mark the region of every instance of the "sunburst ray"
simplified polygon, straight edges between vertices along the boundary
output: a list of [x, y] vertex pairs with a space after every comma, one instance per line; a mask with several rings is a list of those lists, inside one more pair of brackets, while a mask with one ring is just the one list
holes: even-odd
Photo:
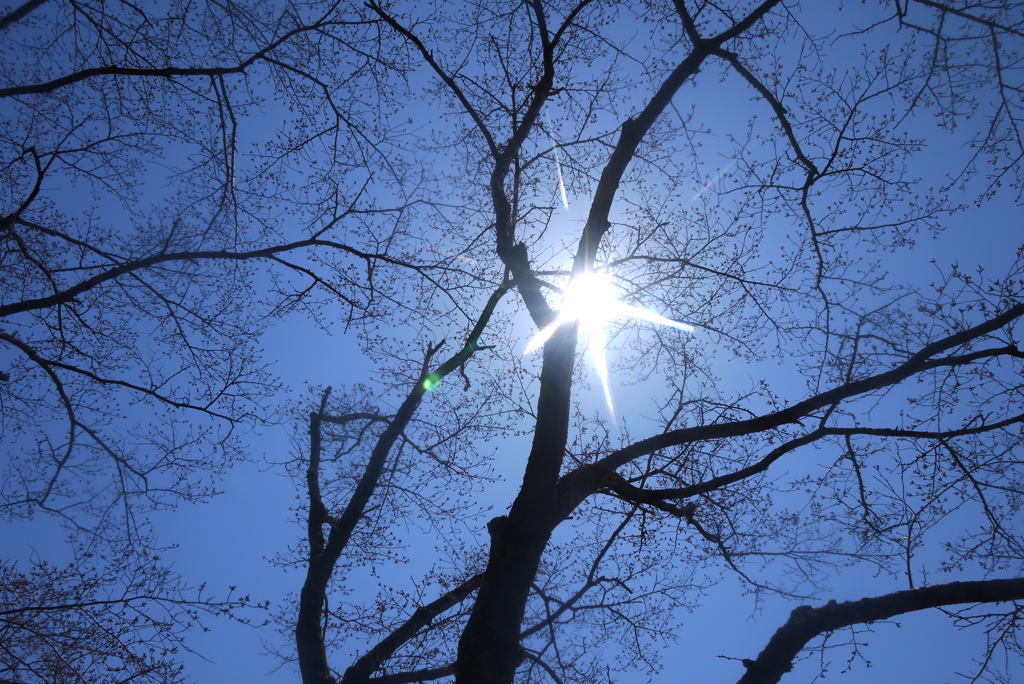
[[564, 291], [558, 315], [554, 321], [536, 333], [527, 345], [524, 354], [528, 354], [544, 346], [562, 324], [577, 322], [579, 331], [585, 339], [591, 363], [600, 380], [610, 414], [614, 420], [614, 410], [608, 372], [606, 351], [608, 326], [616, 319], [632, 318], [689, 332], [693, 332], [693, 325], [667, 318], [651, 311], [624, 303], [619, 298], [612, 274], [604, 271], [588, 271], [571, 279]]

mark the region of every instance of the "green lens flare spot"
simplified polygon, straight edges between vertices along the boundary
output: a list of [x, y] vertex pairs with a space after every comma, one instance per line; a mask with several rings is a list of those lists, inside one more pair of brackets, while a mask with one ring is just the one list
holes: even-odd
[[426, 391], [430, 391], [440, 382], [441, 378], [437, 373], [429, 373], [421, 382], [422, 388]]

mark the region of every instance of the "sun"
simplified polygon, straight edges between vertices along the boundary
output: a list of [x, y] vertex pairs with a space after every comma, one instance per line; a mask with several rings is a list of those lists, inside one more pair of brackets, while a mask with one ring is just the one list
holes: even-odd
[[528, 354], [542, 347], [553, 335], [560, 325], [576, 322], [580, 333], [585, 337], [592, 364], [601, 381], [609, 411], [614, 418], [614, 410], [611, 396], [605, 350], [607, 342], [606, 330], [613, 321], [620, 318], [629, 317], [690, 332], [694, 329], [691, 325], [663, 317], [650, 311], [624, 303], [619, 298], [612, 273], [604, 271], [587, 271], [572, 278], [563, 292], [562, 300], [558, 315], [554, 322], [539, 331], [528, 344], [523, 354]]

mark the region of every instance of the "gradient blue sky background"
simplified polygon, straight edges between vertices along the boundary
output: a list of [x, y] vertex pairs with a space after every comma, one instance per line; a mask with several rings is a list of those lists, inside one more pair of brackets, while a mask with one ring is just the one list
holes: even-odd
[[[204, 582], [215, 591], [232, 584], [255, 599], [278, 605], [301, 586], [303, 570], [278, 568], [268, 560], [302, 539], [302, 529], [293, 513], [302, 493], [279, 466], [296, 452], [292, 435], [306, 428], [284, 419], [245, 436], [250, 462], [236, 465], [220, 483], [224, 493], [212, 502], [154, 514], [151, 519], [162, 543], [177, 545], [163, 556], [192, 584]], [[665, 649], [664, 668], [655, 682], [729, 682], [740, 677], [741, 664], [724, 658], [753, 658], [797, 603], [771, 598], [759, 606], [729, 577], [708, 592], [699, 611], [683, 616], [677, 643]], [[873, 626], [861, 639], [868, 645], [861, 651], [873, 668], [858, 660], [844, 677], [833, 676], [844, 668], [850, 649], [835, 649], [828, 680], [854, 684], [883, 681], [937, 682], [961, 681], [955, 673], [968, 673], [984, 641], [979, 633], [959, 630], [935, 613], [904, 616], [894, 623]], [[945, 232], [933, 240], [923, 234], [913, 249], [876, 255], [896, 281], [923, 287], [955, 263], [968, 272], [981, 263], [990, 275], [1007, 271], [1024, 239], [1019, 208], [1012, 197], [1002, 196], [949, 218]], [[276, 400], [283, 413], [312, 404], [309, 387], [374, 381], [374, 368], [366, 362], [353, 337], [329, 335], [300, 315], [293, 314], [264, 331], [264, 358], [272, 362], [282, 390]], [[269, 627], [258, 629], [209, 618], [210, 632], [196, 633], [189, 643], [197, 653], [184, 655], [188, 673], [197, 683], [266, 681], [272, 684], [299, 681], [294, 667], [261, 653], [264, 640], [281, 649], [291, 648]], [[932, 140], [927, 149], [912, 159], [909, 175], [919, 175], [940, 186], [946, 174], [959, 170], [967, 158], [969, 129], [952, 134], [938, 130], [936, 120], [921, 115], [910, 125]], [[57, 563], [67, 553], [62, 544], [63, 532], [51, 521], [40, 517], [31, 522], [0, 523], [4, 557], [24, 561], [36, 554]], [[727, 129], [757, 104], [743, 88], [703, 83], [683, 96], [700, 93], [704, 116]], [[497, 445], [495, 471], [504, 479], [487, 490], [486, 501], [500, 514], [515, 496], [529, 444], [525, 438]], [[877, 576], [866, 570], [841, 573], [815, 603], [834, 598], [841, 601], [905, 588], [897, 579]], [[720, 371], [732, 374], [738, 385], [767, 376], [797, 395], [802, 385], [784, 386], [788, 379], [769, 363], [752, 368], [735, 359], [723, 360]], [[641, 426], [645, 388], [617, 388], [612, 374], [613, 389], [621, 399], [616, 413]], [[422, 557], [414, 554], [408, 566], [382, 570], [383, 577], [396, 583], [415, 578], [418, 566], [432, 563], [430, 540], [421, 539]], [[803, 3], [809, 23], [832, 21], [839, 3]], [[564, 213], [566, 235], [577, 235], [585, 201], [569, 195], [570, 210]], [[804, 682], [812, 680], [817, 662], [805, 662], [783, 681]], [[600, 410], [603, 401], [596, 381], [588, 391], [593, 410]], [[365, 576], [365, 586], [353, 585], [355, 594], [375, 592], [377, 579]], [[731, 167], [723, 136], [719, 169]], [[432, 112], [409, 108], [409, 117], [435, 117]], [[273, 121], [269, 114], [266, 121], [244, 121], [243, 126], [259, 127]], [[334, 654], [332, 665], [344, 666], [346, 654]], [[153, 200], [158, 201], [161, 183], [154, 181]], [[713, 183], [707, 192], [718, 192], [719, 184]]]

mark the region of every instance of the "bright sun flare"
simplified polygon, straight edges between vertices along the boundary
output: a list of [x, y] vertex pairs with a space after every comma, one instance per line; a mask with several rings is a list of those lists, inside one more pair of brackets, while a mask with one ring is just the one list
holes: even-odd
[[530, 353], [542, 347], [552, 336], [559, 326], [565, 323], [577, 322], [579, 332], [585, 336], [592, 364], [601, 381], [609, 411], [614, 416], [614, 411], [611, 397], [605, 351], [607, 327], [613, 320], [624, 317], [630, 317], [687, 331], [694, 330], [690, 325], [669, 319], [641, 308], [632, 306], [620, 301], [611, 274], [606, 272], [586, 272], [572, 279], [564, 291], [559, 313], [555, 321], [538, 332], [528, 344], [524, 354]]

